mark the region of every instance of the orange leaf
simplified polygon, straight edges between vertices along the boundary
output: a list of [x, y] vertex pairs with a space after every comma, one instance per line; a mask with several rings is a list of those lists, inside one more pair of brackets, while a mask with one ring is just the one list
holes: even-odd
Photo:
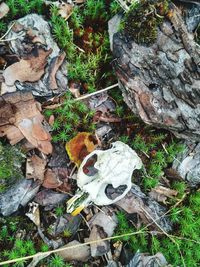
[[95, 137], [90, 133], [84, 132], [80, 132], [82, 133], [79, 133], [72, 139], [66, 144], [66, 149], [71, 161], [72, 161], [78, 166], [80, 166], [81, 163], [85, 157], [95, 149], [97, 145], [97, 141]]

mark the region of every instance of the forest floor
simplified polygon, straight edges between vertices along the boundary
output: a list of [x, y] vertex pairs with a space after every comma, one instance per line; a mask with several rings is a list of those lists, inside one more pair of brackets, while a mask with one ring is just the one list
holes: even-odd
[[[183, 141], [176, 139], [172, 133], [146, 125], [125, 105], [112, 65], [114, 59], [110, 50], [108, 22], [117, 12], [124, 12], [118, 1], [102, 0], [48, 1], [38, 0], [9, 0], [0, 2], [0, 84], [1, 88], [0, 105], [0, 266], [48, 266], [52, 267], [69, 266], [134, 266], [140, 261], [141, 266], [169, 266], [199, 266], [200, 262], [200, 209], [200, 191], [196, 188], [191, 188], [173, 168], [173, 164], [186, 149]], [[84, 191], [82, 183], [88, 185], [88, 192]]]

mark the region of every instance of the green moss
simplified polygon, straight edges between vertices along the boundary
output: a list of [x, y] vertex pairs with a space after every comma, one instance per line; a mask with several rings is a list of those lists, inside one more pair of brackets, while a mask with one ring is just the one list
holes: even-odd
[[21, 168], [22, 165], [25, 160], [25, 156], [22, 152], [19, 146], [15, 146], [7, 145], [9, 144], [3, 145], [0, 141], [0, 191], [2, 191], [12, 184], [15, 180], [23, 177], [23, 174]]
[[142, 0], [136, 7], [134, 4], [134, 8], [131, 8], [129, 12], [127, 14], [125, 20], [125, 27], [124, 29], [126, 34], [137, 43], [140, 44], [150, 45], [155, 42], [155, 41], [157, 37], [158, 26], [162, 23], [165, 13], [166, 14], [168, 10], [168, 2], [167, 0], [163, 1], [152, 1]]
[[87, 131], [88, 131], [89, 127], [94, 130], [95, 130], [95, 126], [92, 121], [94, 113], [90, 110], [89, 109], [83, 102], [74, 100], [71, 95], [70, 93], [66, 93], [65, 100], [62, 106], [56, 109], [51, 112], [46, 111], [45, 114], [46, 115], [54, 114], [55, 118], [55, 121], [52, 127], [53, 129], [53, 141], [56, 142], [60, 141], [62, 142], [66, 142], [73, 138], [78, 132]]
[[21, 17], [26, 15], [30, 13], [33, 13], [42, 14], [44, 11], [43, 1], [41, 0], [33, 0], [29, 1], [25, 0], [7, 0], [6, 2], [10, 9], [8, 16], [11, 19], [13, 19], [17, 17]]

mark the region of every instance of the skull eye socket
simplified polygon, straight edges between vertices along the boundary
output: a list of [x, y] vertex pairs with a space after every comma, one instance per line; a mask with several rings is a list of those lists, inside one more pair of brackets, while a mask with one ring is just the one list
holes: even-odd
[[97, 155], [95, 154], [91, 156], [86, 162], [82, 169], [85, 175], [89, 176], [93, 176], [98, 173], [98, 171], [94, 166], [94, 165], [97, 161]]
[[127, 185], [121, 185], [116, 188], [113, 187], [112, 184], [108, 184], [105, 189], [105, 193], [108, 198], [112, 200], [116, 199], [118, 197], [123, 194], [126, 189], [127, 189]]

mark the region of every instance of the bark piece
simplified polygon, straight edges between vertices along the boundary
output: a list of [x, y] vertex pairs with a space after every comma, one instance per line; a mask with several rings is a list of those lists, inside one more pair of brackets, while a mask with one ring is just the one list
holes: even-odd
[[167, 262], [165, 258], [162, 253], [159, 252], [152, 256], [144, 255], [146, 254], [142, 253], [137, 252], [134, 256], [130, 263], [125, 266], [126, 267], [160, 267], [167, 267]]
[[50, 210], [54, 207], [68, 199], [69, 197], [65, 194], [54, 192], [53, 190], [45, 189], [39, 192], [34, 199], [34, 201], [41, 205], [45, 207], [45, 210]]
[[26, 167], [26, 178], [31, 179], [29, 178], [33, 178], [35, 180], [39, 180], [41, 183], [44, 179], [44, 175], [46, 163], [46, 160], [39, 157], [40, 156], [34, 155], [29, 158], [27, 158]]
[[4, 216], [8, 216], [17, 211], [20, 206], [20, 205], [24, 206], [35, 196], [38, 191], [40, 187], [40, 185], [32, 180], [23, 179], [18, 182], [12, 187], [4, 193], [0, 195], [0, 213]]
[[51, 137], [47, 130], [43, 127], [44, 118], [40, 111], [40, 105], [34, 99], [31, 93], [27, 92], [19, 93], [21, 92], [15, 92], [10, 94], [6, 94], [0, 97], [0, 116], [1, 120], [0, 127], [0, 136], [5, 136], [9, 139], [11, 144], [14, 144], [21, 140], [25, 137], [33, 146], [37, 148], [44, 153], [48, 154], [52, 152], [52, 146], [50, 142]]
[[150, 223], [152, 227], [161, 230], [154, 224], [155, 220], [157, 224], [161, 226], [161, 228], [168, 232], [169, 231], [171, 230], [171, 224], [169, 220], [166, 216], [163, 216], [166, 211], [166, 209], [155, 201], [148, 197], [142, 192], [138, 186], [134, 184], [131, 189], [124, 198], [115, 203], [115, 204], [123, 209], [128, 213], [132, 214], [134, 213], [138, 214], [143, 223], [146, 225]]
[[200, 83], [200, 71], [199, 67], [200, 57], [200, 47], [195, 43], [193, 34], [188, 31], [178, 8], [173, 5], [168, 17], [158, 29], [157, 41], [151, 46], [142, 45], [135, 42], [126, 36], [124, 32], [115, 33], [113, 37], [113, 52], [115, 59], [113, 62], [115, 71], [118, 77], [120, 86], [125, 101], [135, 114], [139, 115], [143, 121], [156, 127], [163, 128], [170, 130], [180, 137], [184, 138], [188, 138], [195, 140], [199, 140], [200, 134], [200, 125], [199, 121], [200, 111], [199, 107], [200, 97], [199, 93]]
[[[90, 247], [86, 245], [84, 246], [76, 247], [69, 249], [64, 250], [56, 253], [65, 260], [68, 261], [76, 261], [87, 262], [88, 260], [91, 256], [90, 251]], [[79, 241], [75, 240], [73, 240], [63, 247], [77, 246], [75, 245], [82, 244]]]
[[190, 186], [194, 187], [200, 184], [200, 143], [192, 143], [188, 141], [184, 143], [186, 147], [185, 151], [178, 155], [174, 161], [172, 167], [185, 181], [187, 181]]
[[47, 51], [41, 48], [38, 48], [38, 49], [34, 54], [29, 56], [25, 59], [21, 59], [19, 62], [15, 63], [10, 66], [6, 68], [3, 74], [4, 79], [7, 86], [13, 86], [15, 83], [15, 81], [26, 82], [26, 81], [33, 82], [37, 81], [41, 78], [44, 73], [44, 68], [47, 63], [47, 59], [49, 55], [52, 51], [52, 49], [47, 50]]
[[70, 233], [70, 237], [72, 237], [76, 234], [81, 222], [82, 218], [80, 215], [74, 216], [69, 215], [71, 214], [64, 214], [64, 215], [60, 217], [56, 220], [55, 225], [51, 234], [52, 235], [55, 237], [61, 234], [66, 230]]

